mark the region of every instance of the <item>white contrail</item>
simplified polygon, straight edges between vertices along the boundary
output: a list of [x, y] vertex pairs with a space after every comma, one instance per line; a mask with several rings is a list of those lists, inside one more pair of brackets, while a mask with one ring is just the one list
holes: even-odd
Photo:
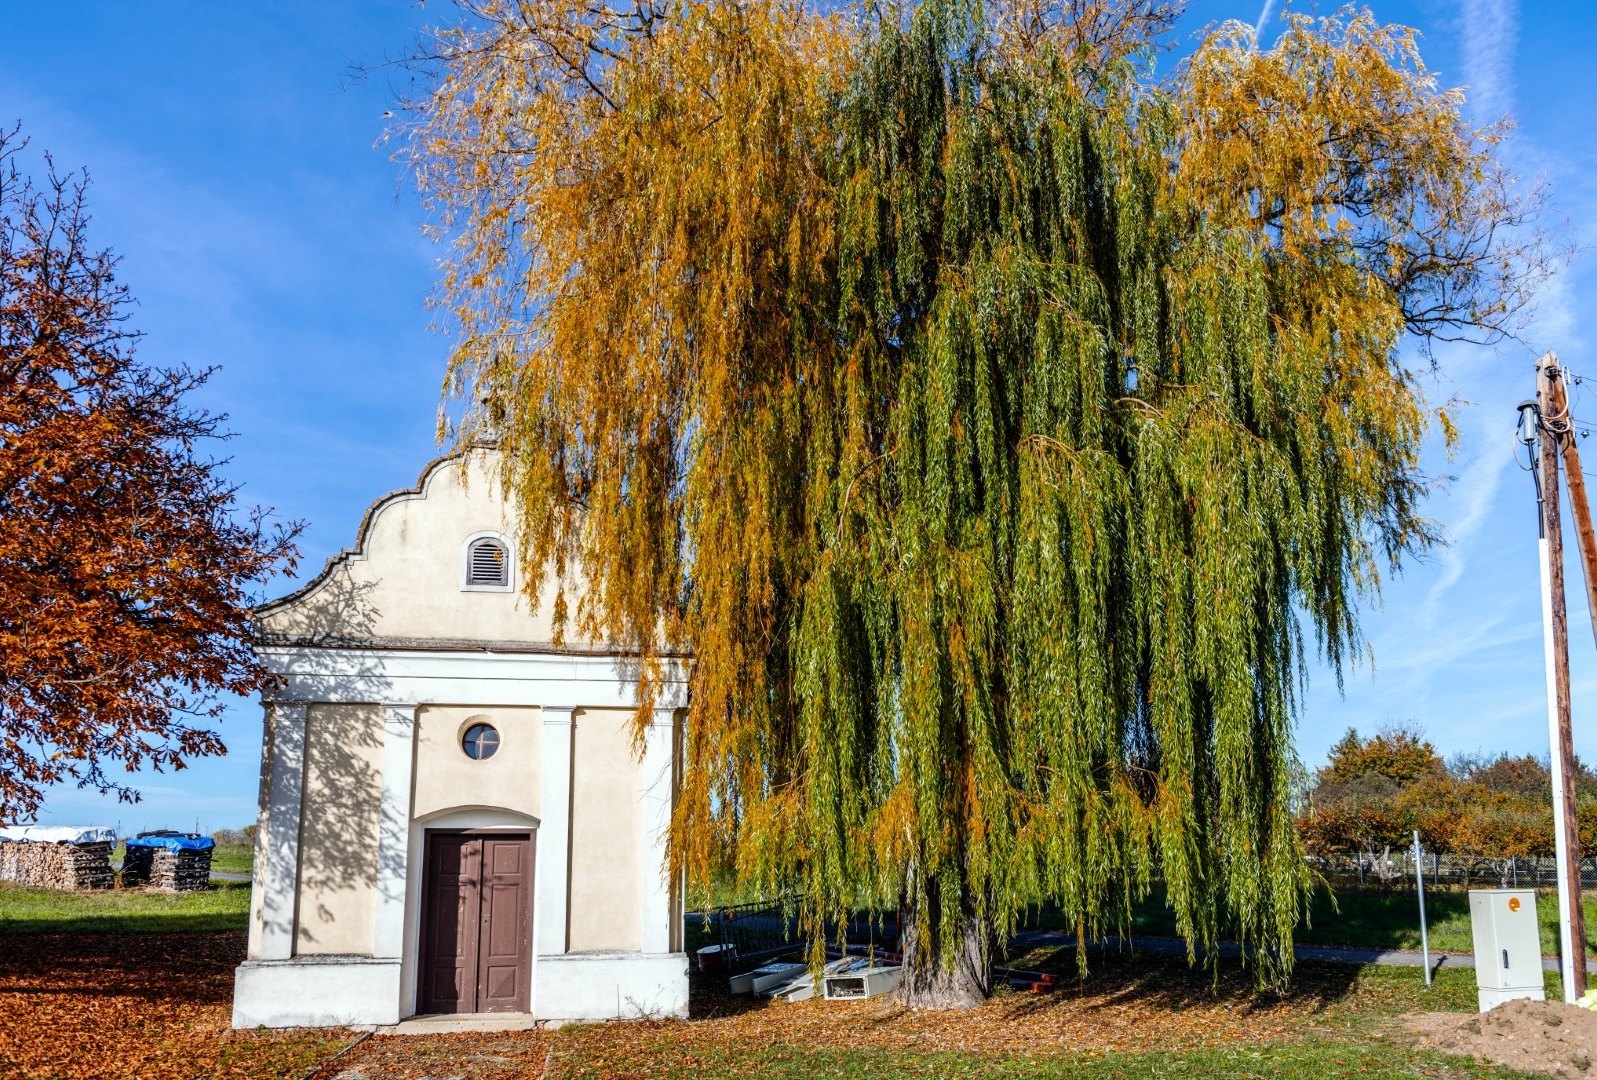
[[1462, 0], [1462, 60], [1471, 111], [1478, 121], [1487, 122], [1498, 119], [1512, 112], [1514, 107], [1514, 84], [1512, 68], [1517, 39], [1518, 17], [1518, 0]]
[[1254, 28], [1256, 41], [1261, 43], [1264, 30], [1273, 16], [1277, 0], [1265, 0]]
[[1501, 425], [1494, 427], [1481, 416], [1468, 438], [1477, 445], [1476, 455], [1460, 476], [1452, 492], [1447, 511], [1452, 520], [1448, 528], [1448, 544], [1438, 549], [1436, 556], [1442, 571], [1426, 594], [1418, 616], [1421, 625], [1434, 628], [1440, 615], [1456, 613], [1456, 609], [1444, 611], [1443, 601], [1449, 591], [1464, 577], [1476, 538], [1499, 510], [1497, 496], [1512, 457], [1494, 435], [1499, 433]]

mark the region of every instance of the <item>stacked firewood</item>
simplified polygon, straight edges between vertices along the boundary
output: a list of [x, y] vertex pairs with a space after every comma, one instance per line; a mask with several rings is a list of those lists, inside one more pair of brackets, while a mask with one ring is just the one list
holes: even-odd
[[103, 889], [112, 887], [114, 879], [110, 861], [113, 846], [107, 842], [77, 844], [67, 843], [0, 840], [0, 880], [34, 887], [67, 890]]
[[158, 847], [129, 846], [126, 850], [122, 868], [122, 887], [143, 886], [165, 891], [188, 891], [204, 889], [209, 886], [212, 854], [210, 850], [197, 851], [189, 850], [174, 851]]

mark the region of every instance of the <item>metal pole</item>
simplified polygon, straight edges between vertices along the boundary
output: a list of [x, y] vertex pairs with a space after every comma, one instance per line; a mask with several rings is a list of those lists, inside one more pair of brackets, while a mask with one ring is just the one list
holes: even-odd
[[1425, 976], [1425, 982], [1428, 988], [1432, 985], [1432, 974], [1429, 959], [1428, 936], [1423, 887], [1423, 855], [1418, 830], [1413, 830], [1413, 837], [1416, 879]]
[[1569, 693], [1567, 618], [1563, 597], [1562, 530], [1556, 438], [1549, 424], [1557, 415], [1551, 406], [1551, 380], [1546, 370], [1556, 363], [1551, 352], [1538, 360], [1536, 372], [1538, 410], [1536, 475], [1541, 524], [1539, 540], [1545, 670], [1551, 755], [1550, 765], [1557, 869], [1562, 982], [1567, 1003], [1576, 1000], [1575, 944], [1571, 930], [1575, 899], [1571, 896], [1568, 876], [1570, 848], [1563, 825], [1566, 795], [1561, 764], [1564, 749], [1563, 738], [1568, 729]]

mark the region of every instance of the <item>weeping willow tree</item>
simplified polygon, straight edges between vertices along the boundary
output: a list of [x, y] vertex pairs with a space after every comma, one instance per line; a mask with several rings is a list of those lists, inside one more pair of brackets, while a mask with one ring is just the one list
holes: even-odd
[[459, 327], [448, 389], [472, 404], [453, 437], [499, 439], [527, 558], [553, 563], [557, 626], [635, 652], [646, 696], [669, 657], [693, 657], [685, 778], [672, 829], [674, 868], [798, 895], [818, 950], [825, 923], [860, 905], [899, 914], [907, 963], [903, 995], [912, 1004], [969, 1005], [987, 992], [989, 951], [1031, 904], [1057, 903], [1084, 937], [1124, 926], [1157, 877], [1193, 951], [1235, 934], [1262, 982], [1285, 979], [1309, 881], [1292, 823], [1294, 694], [1315, 651], [1339, 672], [1359, 646], [1357, 613], [1387, 567], [1430, 542], [1419, 448], [1437, 418], [1399, 352], [1406, 335], [1500, 334], [1524, 299], [1528, 250], [1503, 241], [1524, 210], [1491, 158], [1496, 131], [1472, 131], [1420, 63], [1411, 35], [1360, 14], [1297, 20], [1269, 50], [1238, 25], [1218, 28], [1163, 82], [1148, 61], [1173, 12], [1161, 3], [940, 1], [830, 13], [782, 2], [476, 3], [428, 44], [429, 89], [410, 112], [405, 147], [453, 249], [439, 295]]

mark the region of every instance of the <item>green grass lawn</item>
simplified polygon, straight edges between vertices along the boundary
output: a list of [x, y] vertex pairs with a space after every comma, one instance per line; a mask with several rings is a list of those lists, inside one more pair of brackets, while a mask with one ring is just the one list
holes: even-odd
[[[1476, 1012], [1478, 1003], [1474, 969], [1445, 966], [1435, 971], [1432, 984], [1427, 987], [1421, 967], [1301, 961], [1294, 968], [1293, 982], [1285, 997], [1313, 1003], [1316, 1018], [1330, 1035], [1366, 1029], [1372, 1022], [1416, 1012]], [[1177, 994], [1217, 994], [1265, 1006], [1273, 999], [1270, 991], [1248, 992], [1251, 984], [1236, 960], [1222, 961], [1217, 975], [1202, 966], [1190, 967], [1178, 957], [1143, 954], [1132, 955], [1111, 949], [1091, 951], [1086, 985], [1099, 978], [1133, 980], [1139, 990], [1167, 1000]], [[1076, 977], [1074, 950], [1066, 949], [1039, 949], [1010, 959], [1011, 966], [1037, 970], [1051, 970], [1070, 978]], [[1544, 973], [1545, 994], [1550, 1001], [1562, 999], [1562, 982], [1557, 972]]]
[[[1323, 1080], [1340, 1077], [1407, 1078], [1510, 1078], [1530, 1075], [1482, 1065], [1470, 1059], [1412, 1047], [1396, 1019], [1412, 1012], [1444, 1011], [1472, 1013], [1477, 1005], [1472, 971], [1444, 970], [1428, 990], [1419, 970], [1315, 963], [1300, 965], [1290, 999], [1298, 1003], [1274, 1039], [1248, 1040], [1221, 1046], [1181, 1046], [1203, 1032], [1182, 1019], [1188, 1005], [1225, 1001], [1238, 1011], [1275, 1008], [1273, 995], [1249, 993], [1233, 967], [1223, 970], [1218, 980], [1171, 957], [1096, 955], [1086, 986], [1105, 990], [1087, 1009], [1103, 1011], [1103, 1024], [1125, 1023], [1113, 1010], [1129, 1001], [1162, 1045], [1145, 1051], [1056, 1048], [1029, 1052], [1001, 1047], [945, 1052], [923, 1048], [939, 1039], [915, 1031], [912, 1019], [903, 1039], [923, 1044], [918, 1050], [849, 1044], [851, 1032], [871, 1025], [832, 1005], [837, 1031], [828, 1035], [788, 1025], [787, 1016], [803, 1017], [806, 1007], [759, 1006], [712, 1037], [695, 1037], [694, 1025], [570, 1027], [553, 1033], [545, 1059], [542, 1046], [534, 1059], [550, 1064], [549, 1075], [758, 1076], [765, 1078], [919, 1076], [960, 1077], [1078, 1077], [1087, 1080], [1206, 1077]], [[1074, 970], [1068, 951], [1055, 949], [1023, 958], [1027, 966]], [[971, 1027], [990, 1031], [1014, 1020], [1000, 1008], [966, 1014]], [[1023, 1006], [1050, 1009], [1059, 1001], [1050, 995]], [[504, 1047], [484, 1046], [481, 1053], [490, 1058]], [[1558, 994], [1557, 978], [1549, 977], [1549, 995]], [[872, 1021], [887, 1024], [906, 1022], [896, 1017]], [[405, 1059], [421, 1045], [406, 1043]]]
[[250, 887], [248, 883], [221, 882], [204, 891], [177, 893], [119, 889], [67, 892], [0, 884], [0, 934], [31, 933], [197, 932], [243, 930], [247, 928]]
[[[924, 1076], [974, 1078], [1031, 1077], [1081, 1078], [1085, 1080], [1143, 1080], [1209, 1077], [1224, 1080], [1326, 1080], [1343, 1077], [1389, 1080], [1413, 1078], [1513, 1078], [1533, 1075], [1485, 1066], [1466, 1058], [1365, 1041], [1313, 1041], [1178, 1052], [1120, 1053], [1093, 1055], [1007, 1056], [986, 1054], [904, 1053], [863, 1049], [851, 1050], [792, 1046], [752, 1047], [738, 1045], [700, 1050], [689, 1057], [663, 1037], [651, 1055], [649, 1076], [759, 1076], [768, 1080], [787, 1078]], [[589, 1052], [578, 1042], [562, 1053], [557, 1032], [554, 1075], [607, 1075], [613, 1063], [609, 1057]]]
[[[1328, 892], [1317, 893], [1311, 914], [1311, 925], [1303, 928], [1300, 938], [1305, 944], [1368, 944], [1381, 947], [1413, 949], [1421, 948], [1417, 901], [1413, 892], [1390, 893], [1349, 889], [1338, 893], [1334, 910]], [[1441, 951], [1472, 953], [1473, 945], [1467, 890], [1450, 889], [1426, 892], [1426, 912], [1431, 949]], [[1558, 952], [1557, 893], [1549, 891], [1537, 895], [1537, 910], [1542, 952], [1549, 955]], [[1588, 954], [1597, 950], [1597, 901], [1589, 893], [1584, 900]]]
[[253, 848], [248, 845], [218, 845], [212, 852], [212, 867], [213, 871], [248, 874], [253, 871]]

